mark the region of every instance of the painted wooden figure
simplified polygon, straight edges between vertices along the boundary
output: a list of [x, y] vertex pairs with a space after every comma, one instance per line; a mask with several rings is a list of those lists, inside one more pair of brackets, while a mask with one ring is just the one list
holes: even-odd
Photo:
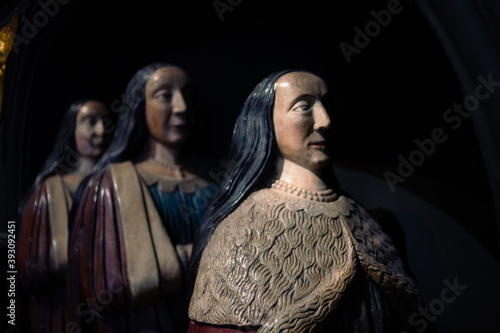
[[390, 239], [359, 203], [343, 194], [337, 187], [333, 171], [330, 135], [332, 131], [332, 99], [324, 80], [314, 74], [303, 71], [284, 71], [270, 75], [258, 84], [248, 98], [237, 120], [233, 136], [231, 166], [221, 190], [203, 221], [193, 249], [193, 271], [197, 273], [189, 310], [190, 323], [189, 332], [392, 332], [397, 332], [408, 326], [408, 315], [421, 301], [412, 278], [406, 274], [401, 260]]

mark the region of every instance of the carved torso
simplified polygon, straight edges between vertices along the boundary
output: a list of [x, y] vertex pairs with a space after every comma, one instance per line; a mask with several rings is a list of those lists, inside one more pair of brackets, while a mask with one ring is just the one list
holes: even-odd
[[310, 331], [320, 325], [343, 305], [345, 298], [358, 275], [366, 276], [385, 292], [392, 295], [417, 295], [412, 281], [404, 275], [402, 264], [389, 238], [383, 233], [378, 225], [355, 201], [344, 196], [325, 198], [300, 197], [277, 189], [266, 188], [253, 193], [231, 214], [219, 224], [204, 251], [200, 264], [189, 312], [190, 318], [197, 322], [215, 325], [229, 325], [258, 327], [260, 332], [287, 329], [294, 332]]
[[[142, 181], [146, 184], [171, 240], [176, 245], [187, 245], [192, 243], [197, 229], [209, 202], [212, 198], [217, 189], [202, 178], [196, 175], [192, 174], [184, 178], [180, 179], [152, 174], [136, 165], [136, 169]], [[188, 264], [189, 260], [185, 263]]]
[[[97, 314], [100, 320], [91, 321], [83, 331], [102, 332], [183, 332], [187, 323], [186, 286], [184, 280], [185, 271], [190, 259], [192, 235], [206, 207], [200, 199], [210, 200], [209, 183], [195, 174], [182, 180], [154, 174], [128, 161], [110, 165], [90, 179], [84, 190], [76, 216], [69, 255], [70, 259], [70, 275], [77, 277], [71, 281], [72, 305], [71, 314], [77, 314], [79, 304], [84, 300], [90, 300], [102, 308]], [[103, 291], [112, 296], [103, 303], [99, 298]], [[85, 317], [77, 317], [74, 321], [86, 326]]]
[[66, 305], [64, 289], [66, 284], [67, 265], [68, 217], [73, 199], [74, 187], [71, 182], [66, 182], [64, 178], [58, 175], [52, 175], [41, 182], [31, 194], [24, 208], [18, 242], [18, 268], [20, 280], [28, 292], [26, 296], [21, 291], [21, 296], [27, 307], [29, 320], [23, 323], [23, 330], [35, 332], [51, 329], [55, 331], [64, 330], [65, 320], [63, 311]]

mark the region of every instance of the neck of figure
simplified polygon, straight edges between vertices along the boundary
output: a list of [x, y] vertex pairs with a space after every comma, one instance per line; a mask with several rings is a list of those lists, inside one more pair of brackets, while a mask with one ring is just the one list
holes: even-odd
[[[291, 161], [280, 157], [278, 160], [276, 171], [276, 178], [280, 180], [301, 188], [312, 191], [321, 191], [333, 188], [333, 180], [331, 174], [330, 176], [325, 172], [328, 168], [323, 168], [317, 171], [310, 170]], [[331, 172], [332, 176], [333, 172]]]
[[183, 177], [182, 166], [186, 158], [186, 154], [184, 149], [178, 149], [171, 147], [167, 146], [156, 140], [152, 138], [149, 138], [146, 144], [145, 148], [143, 152], [146, 157], [145, 161], [155, 165], [159, 168], [167, 169], [165, 170], [159, 170], [153, 166], [152, 168], [164, 173], [174, 176]]
[[94, 166], [96, 162], [96, 160], [91, 158], [85, 157], [81, 157], [79, 163], [79, 165], [75, 172], [76, 173], [85, 176], [91, 173]]

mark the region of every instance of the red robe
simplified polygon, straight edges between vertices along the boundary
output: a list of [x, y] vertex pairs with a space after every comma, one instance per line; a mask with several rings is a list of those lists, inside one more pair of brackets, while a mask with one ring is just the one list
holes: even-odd
[[65, 332], [65, 322], [64, 309], [66, 305], [65, 298], [65, 287], [67, 256], [68, 224], [68, 216], [72, 201], [71, 191], [60, 176], [56, 175], [46, 179], [35, 189], [28, 201], [23, 212], [18, 243], [18, 269], [20, 281], [30, 295], [20, 301], [27, 302], [22, 306], [29, 311], [22, 322], [23, 331], [36, 332]]
[[77, 323], [79, 327], [98, 332], [186, 332], [188, 323], [187, 312], [188, 301], [183, 276], [183, 269], [190, 258], [190, 246], [184, 247], [172, 243], [149, 191], [145, 179], [130, 161], [117, 164], [113, 164], [91, 178], [82, 195], [78, 208], [70, 241], [69, 254], [69, 288], [71, 320]]

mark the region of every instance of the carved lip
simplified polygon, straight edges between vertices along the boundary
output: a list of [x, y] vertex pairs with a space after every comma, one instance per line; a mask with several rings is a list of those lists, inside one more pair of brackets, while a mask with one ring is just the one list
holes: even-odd
[[91, 143], [93, 147], [99, 148], [103, 146], [104, 146], [104, 140], [101, 138], [97, 139], [91, 139], [90, 142]]
[[187, 122], [185, 123], [171, 124], [170, 127], [178, 130], [187, 130], [189, 126], [189, 124]]
[[324, 140], [318, 140], [320, 141], [316, 141], [309, 143], [309, 146], [314, 147], [312, 148], [326, 149], [328, 145], [328, 141]]

